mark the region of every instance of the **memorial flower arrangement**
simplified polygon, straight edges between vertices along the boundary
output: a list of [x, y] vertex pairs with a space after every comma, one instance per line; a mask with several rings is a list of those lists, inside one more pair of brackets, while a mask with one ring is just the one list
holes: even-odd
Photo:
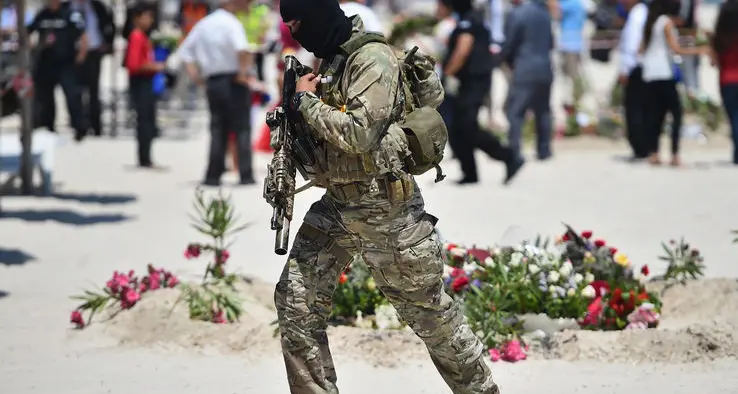
[[149, 264], [145, 275], [139, 276], [132, 270], [127, 273], [115, 272], [102, 290], [94, 291], [86, 290], [83, 295], [73, 296], [72, 299], [82, 301], [71, 314], [70, 321], [77, 329], [88, 327], [94, 317], [107, 309], [112, 308], [111, 316], [134, 307], [144, 296], [153, 291], [166, 288], [179, 288], [182, 292], [175, 305], [182, 301], [187, 303], [191, 319], [222, 323], [237, 321], [242, 313], [241, 302], [237, 297], [234, 285], [238, 279], [235, 275], [227, 274], [225, 267], [230, 255], [227, 249], [226, 239], [234, 233], [241, 230], [244, 226], [237, 227], [231, 202], [221, 194], [207, 202], [202, 191], [198, 189], [195, 200], [196, 215], [192, 216], [194, 229], [212, 238], [212, 243], [192, 243], [186, 248], [185, 257], [190, 260], [210, 255], [212, 259], [207, 263], [202, 281], [199, 285], [185, 284], [169, 271]]
[[[384, 306], [391, 307], [385, 297], [378, 288], [367, 267], [363, 260], [356, 258], [352, 262], [339, 277], [337, 286], [334, 292], [333, 303], [330, 319], [337, 322], [365, 327], [386, 328], [380, 316], [390, 315]], [[383, 324], [377, 324], [377, 319]], [[383, 314], [378, 313], [381, 308]]]

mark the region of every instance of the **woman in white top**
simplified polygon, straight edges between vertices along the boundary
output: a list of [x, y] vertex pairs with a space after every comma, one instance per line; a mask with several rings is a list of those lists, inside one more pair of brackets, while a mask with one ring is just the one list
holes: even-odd
[[642, 76], [645, 83], [644, 93], [645, 99], [645, 140], [649, 155], [649, 163], [656, 165], [661, 163], [659, 153], [659, 140], [663, 129], [666, 114], [671, 113], [672, 119], [671, 130], [672, 166], [680, 166], [679, 151], [679, 145], [682, 116], [682, 106], [675, 79], [675, 65], [672, 58], [674, 54], [683, 55], [699, 55], [707, 52], [702, 48], [681, 48], [678, 42], [678, 34], [673, 19], [678, 15], [680, 4], [679, 0], [654, 0], [649, 4], [648, 17], [644, 27], [643, 41], [641, 45], [642, 59]]

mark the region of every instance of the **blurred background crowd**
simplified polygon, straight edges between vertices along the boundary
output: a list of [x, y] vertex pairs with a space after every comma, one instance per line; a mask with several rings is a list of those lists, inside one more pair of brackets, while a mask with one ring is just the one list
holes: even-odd
[[[621, 91], [617, 107], [622, 109], [622, 129], [632, 148], [632, 159], [660, 164], [659, 139], [666, 128], [671, 135], [671, 165], [680, 166], [680, 140], [684, 134], [684, 99], [695, 101], [704, 84], [718, 84], [734, 145], [731, 160], [738, 165], [738, 0], [724, 2], [713, 26], [699, 26], [697, 0], [456, 0], [342, 0], [340, 5], [347, 15], [359, 15], [368, 31], [383, 32], [396, 46], [417, 47], [437, 58], [447, 97], [441, 109], [449, 129], [449, 145], [462, 170], [461, 184], [479, 182], [474, 156], [476, 148], [507, 165], [508, 175], [523, 166], [522, 142], [531, 135], [539, 161], [554, 157], [551, 141], [562, 134], [579, 133], [590, 125], [582, 100], [588, 93], [589, 80], [614, 76], [587, 75], [583, 62], [618, 62], [613, 91]], [[30, 39], [32, 73], [18, 68], [21, 39], [16, 0], [2, 2], [2, 116], [15, 116], [21, 107], [19, 98], [31, 90], [33, 129], [62, 130], [56, 119], [55, 89], [60, 86], [74, 139], [117, 135], [119, 126], [132, 128], [138, 141], [137, 162], [141, 168], [156, 168], [151, 146], [162, 131], [158, 122], [160, 110], [175, 107], [182, 109], [175, 128], [188, 128], [188, 116], [198, 109], [203, 98], [208, 104], [211, 137], [210, 160], [202, 182], [216, 186], [225, 170], [236, 170], [243, 185], [255, 183], [251, 168], [252, 152], [269, 152], [268, 130], [263, 119], [264, 111], [279, 103], [281, 57], [291, 53], [303, 62], [315, 66], [317, 61], [295, 42], [279, 16], [278, 1], [242, 0], [192, 0], [132, 1], [112, 0], [26, 1], [24, 20]], [[568, 87], [557, 106], [552, 103], [552, 83], [560, 77]], [[707, 66], [718, 67], [719, 81], [700, 81], [698, 69]], [[507, 82], [505, 100], [495, 100], [493, 83]], [[507, 122], [495, 120], [494, 111], [501, 112]], [[556, 117], [567, 121], [557, 126]]]

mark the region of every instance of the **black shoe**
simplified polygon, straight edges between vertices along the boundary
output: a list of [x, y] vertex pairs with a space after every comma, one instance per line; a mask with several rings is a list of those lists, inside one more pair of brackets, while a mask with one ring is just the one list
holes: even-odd
[[525, 159], [521, 157], [517, 157], [516, 159], [512, 160], [506, 164], [506, 176], [503, 182], [504, 185], [508, 185], [516, 175], [525, 163]]
[[203, 186], [207, 186], [216, 187], [220, 186], [220, 180], [214, 179], [206, 179], [201, 183]]
[[456, 182], [459, 185], [471, 184], [475, 184], [478, 183], [478, 178], [466, 177], [465, 177], [460, 180]]
[[252, 185], [256, 183], [256, 181], [251, 177], [247, 178], [242, 178], [239, 183], [239, 185]]
[[86, 136], [86, 134], [84, 133], [79, 132], [75, 132], [75, 136], [74, 138], [76, 142], [81, 142]]
[[537, 159], [540, 161], [546, 161], [552, 159], [553, 155], [550, 153], [549, 154], [543, 155], [538, 155]]

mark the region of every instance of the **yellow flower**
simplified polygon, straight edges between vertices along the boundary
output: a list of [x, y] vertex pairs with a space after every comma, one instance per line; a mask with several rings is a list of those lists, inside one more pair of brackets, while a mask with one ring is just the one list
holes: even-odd
[[366, 288], [370, 291], [374, 291], [376, 288], [376, 284], [373, 278], [369, 278], [366, 283]]
[[591, 252], [586, 252], [584, 255], [584, 262], [590, 264], [594, 263], [596, 262], [596, 258], [593, 256]]
[[614, 262], [621, 266], [626, 267], [630, 266], [631, 263], [627, 256], [621, 253], [617, 253], [614, 257]]

